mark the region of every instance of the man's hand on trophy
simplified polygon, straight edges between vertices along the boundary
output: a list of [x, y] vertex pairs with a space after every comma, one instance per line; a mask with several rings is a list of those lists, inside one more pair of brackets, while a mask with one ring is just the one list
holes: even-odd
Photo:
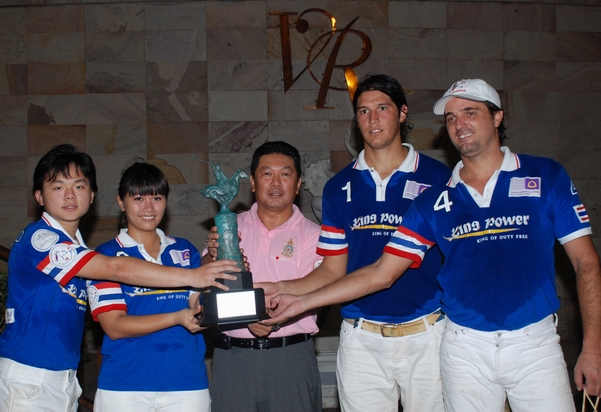
[[[216, 226], [213, 226], [207, 236], [206, 241], [206, 245], [208, 252], [211, 257], [213, 261], [216, 261], [218, 252], [219, 242], [218, 243], [219, 236]], [[250, 271], [250, 265], [247, 258], [244, 254], [244, 249], [240, 247], [240, 251], [243, 257], [243, 261], [246, 271]], [[241, 233], [239, 230], [238, 233], [239, 243], [241, 239]]]
[[[223, 290], [229, 290], [229, 288], [216, 280], [219, 279], [236, 280], [235, 273], [241, 272], [234, 260], [219, 260], [219, 261], [211, 262], [194, 269], [189, 270], [197, 272], [199, 276], [194, 277], [194, 281], [190, 286], [198, 288], [203, 288], [213, 286]], [[231, 272], [235, 274], [224, 273], [225, 272]]]
[[304, 308], [304, 299], [302, 295], [298, 296], [287, 294], [281, 294], [271, 299], [269, 305], [272, 310], [269, 313], [272, 318], [260, 321], [261, 324], [266, 325], [273, 326], [284, 323], [291, 319], [301, 315], [311, 308]]
[[283, 293], [280, 289], [280, 282], [254, 282], [254, 288], [260, 288], [264, 290], [265, 302], [265, 308], [271, 308], [271, 300], [281, 293]]
[[217, 250], [219, 244], [217, 240], [219, 238], [219, 234], [217, 232], [217, 227], [213, 226], [210, 231], [206, 239], [206, 245], [209, 253], [214, 262], [215, 261], [216, 261], [218, 251]]

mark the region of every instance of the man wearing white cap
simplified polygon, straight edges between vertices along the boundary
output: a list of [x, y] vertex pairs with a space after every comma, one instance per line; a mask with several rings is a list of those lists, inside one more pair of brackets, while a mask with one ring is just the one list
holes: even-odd
[[591, 229], [586, 211], [569, 176], [560, 164], [550, 159], [515, 154], [501, 144], [505, 129], [499, 96], [493, 87], [478, 78], [455, 82], [434, 106], [434, 113], [444, 115], [449, 136], [461, 155], [450, 181], [425, 190], [413, 203], [378, 261], [354, 272], [332, 285], [313, 293], [301, 296], [282, 295], [271, 303], [279, 304], [272, 321], [276, 322], [315, 307], [356, 298], [380, 289], [403, 274], [410, 267], [419, 266], [426, 251], [436, 243], [446, 258], [438, 280], [443, 290], [442, 308], [448, 318], [441, 347], [441, 368], [445, 406], [448, 411], [501, 411], [506, 396], [513, 411], [575, 411], [568, 376], [557, 333], [554, 314], [559, 307], [555, 286], [554, 245], [556, 239], [562, 244], [575, 269], [584, 333], [583, 349], [575, 367], [575, 381], [579, 390], [585, 388], [590, 395], [601, 394], [601, 270], [598, 257], [591, 239]]

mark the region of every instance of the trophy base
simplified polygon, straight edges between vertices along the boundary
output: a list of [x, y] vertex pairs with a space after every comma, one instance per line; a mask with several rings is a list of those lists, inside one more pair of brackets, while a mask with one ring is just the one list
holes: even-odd
[[203, 309], [202, 316], [199, 322], [201, 326], [206, 327], [216, 325], [223, 325], [239, 323], [251, 323], [270, 318], [265, 309], [264, 289], [249, 289], [230, 291], [223, 291], [216, 288], [212, 288], [211, 292], [203, 294]]

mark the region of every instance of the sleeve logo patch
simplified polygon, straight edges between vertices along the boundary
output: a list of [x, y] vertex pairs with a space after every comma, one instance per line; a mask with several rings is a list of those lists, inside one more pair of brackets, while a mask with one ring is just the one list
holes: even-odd
[[95, 286], [91, 285], [87, 287], [88, 299], [90, 303], [90, 307], [94, 309], [97, 304], [99, 299], [99, 295], [98, 290]]
[[578, 218], [581, 223], [588, 223], [589, 221], [589, 217], [585, 208], [584, 205], [580, 204], [573, 207], [576, 214]]
[[40, 252], [44, 252], [50, 250], [58, 241], [59, 237], [57, 233], [44, 229], [40, 229], [34, 233], [31, 239], [31, 243], [34, 249]]
[[49, 256], [51, 261], [53, 265], [60, 268], [64, 268], [69, 266], [73, 264], [76, 258], [77, 252], [73, 246], [64, 244], [58, 244], [53, 247], [50, 252]]

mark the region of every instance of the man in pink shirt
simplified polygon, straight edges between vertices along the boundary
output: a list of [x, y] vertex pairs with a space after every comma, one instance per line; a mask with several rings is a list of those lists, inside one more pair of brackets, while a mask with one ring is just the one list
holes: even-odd
[[[236, 329], [222, 328], [222, 333], [216, 334], [212, 376], [210, 384], [213, 411], [247, 411], [284, 410], [294, 412], [321, 411], [321, 386], [314, 346], [311, 336], [318, 332], [315, 313], [308, 313], [286, 325], [267, 326], [255, 323]], [[240, 245], [248, 259], [254, 282], [274, 282], [304, 277], [321, 263], [322, 257], [315, 253], [320, 230], [319, 226], [304, 217], [294, 202], [301, 185], [301, 173], [300, 156], [296, 148], [284, 142], [265, 142], [256, 150], [252, 157], [250, 181], [256, 200], [249, 211], [239, 214], [237, 218], [238, 230], [242, 233]]]

